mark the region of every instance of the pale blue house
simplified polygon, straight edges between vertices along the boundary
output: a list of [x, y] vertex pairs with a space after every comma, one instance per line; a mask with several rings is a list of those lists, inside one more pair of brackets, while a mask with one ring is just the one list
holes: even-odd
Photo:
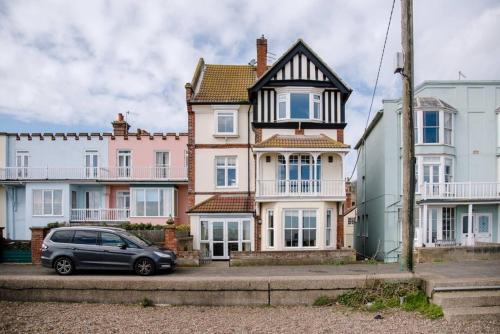
[[[415, 147], [416, 163], [415, 246], [431, 247], [443, 245], [473, 245], [483, 242], [499, 243], [500, 175], [500, 81], [426, 81], [415, 89]], [[360, 155], [357, 170], [357, 201], [358, 215], [355, 230], [355, 247], [361, 254], [390, 262], [397, 261], [401, 250], [401, 200], [402, 196], [401, 123], [401, 100], [383, 100], [383, 109], [376, 114], [366, 131], [355, 147]]]
[[[5, 167], [0, 169], [0, 180], [6, 192], [6, 234], [7, 238], [18, 240], [28, 240], [32, 237], [29, 228], [35, 226], [43, 226], [53, 222], [70, 222], [72, 209], [104, 206], [106, 186], [98, 183], [94, 173], [101, 166], [108, 166], [108, 139], [101, 134], [7, 134]], [[96, 199], [103, 203], [90, 203]], [[88, 198], [88, 194], [92, 194], [92, 198]]]

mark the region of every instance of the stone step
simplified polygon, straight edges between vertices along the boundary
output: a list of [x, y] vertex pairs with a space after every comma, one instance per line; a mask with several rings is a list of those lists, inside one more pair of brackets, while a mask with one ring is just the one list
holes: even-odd
[[425, 291], [428, 297], [430, 297], [435, 293], [445, 292], [443, 291], [438, 291], [441, 289], [449, 289], [453, 290], [455, 287], [458, 290], [462, 289], [474, 291], [478, 291], [482, 288], [487, 287], [491, 287], [495, 290], [500, 290], [500, 289], [496, 287], [500, 287], [500, 278], [492, 277], [479, 277], [475, 278], [463, 278], [449, 279], [451, 278], [443, 279], [424, 279], [424, 285]]
[[496, 290], [490, 291], [485, 290], [481, 291], [472, 291], [450, 292], [437, 292], [433, 294], [432, 301], [433, 303], [441, 306], [446, 309], [451, 308], [470, 307], [493, 306], [500, 306], [500, 290]]
[[485, 321], [494, 320], [500, 320], [500, 306], [488, 306], [486, 307], [465, 307], [449, 308], [445, 308], [443, 311], [445, 319], [449, 321], [464, 321], [481, 320]]

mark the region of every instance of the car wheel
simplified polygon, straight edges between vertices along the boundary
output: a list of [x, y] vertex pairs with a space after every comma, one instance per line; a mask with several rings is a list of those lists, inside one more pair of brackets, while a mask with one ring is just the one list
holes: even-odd
[[143, 276], [146, 276], [154, 274], [155, 270], [155, 266], [153, 261], [151, 259], [147, 258], [140, 258], [140, 259], [136, 261], [134, 268], [136, 274]]
[[70, 258], [66, 257], [58, 257], [54, 263], [54, 268], [57, 274], [62, 275], [69, 275], [73, 273], [74, 271], [74, 265]]

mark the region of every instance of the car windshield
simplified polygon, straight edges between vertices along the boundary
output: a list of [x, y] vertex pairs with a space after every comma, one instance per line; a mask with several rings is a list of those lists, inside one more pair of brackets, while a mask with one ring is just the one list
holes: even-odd
[[124, 232], [123, 235], [125, 237], [130, 241], [137, 245], [141, 247], [145, 247], [153, 245], [152, 244], [151, 242], [138, 236], [132, 234], [127, 232]]

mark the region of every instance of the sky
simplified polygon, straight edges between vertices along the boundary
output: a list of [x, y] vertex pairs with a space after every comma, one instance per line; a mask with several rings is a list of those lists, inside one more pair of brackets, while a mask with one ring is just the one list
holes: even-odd
[[[127, 113], [133, 128], [141, 128], [156, 132], [187, 131], [184, 83], [190, 82], [198, 59], [202, 56], [207, 63], [246, 64], [255, 57], [255, 39], [263, 34], [268, 38], [268, 50], [278, 57], [299, 38], [304, 39], [353, 90], [346, 107], [345, 142], [354, 146], [364, 130], [391, 6], [393, 0], [363, 0], [335, 1], [331, 0], [285, 1], [254, 0], [248, 1], [205, 0], [177, 1], [74, 0], [70, 1], [14, 1], [0, 0], [0, 131], [17, 132], [48, 132], [111, 131], [110, 123], [118, 112]], [[414, 6], [415, 84], [428, 80], [456, 80], [460, 70], [470, 79], [500, 79], [500, 42], [500, 0], [416, 0]], [[396, 0], [395, 8], [372, 115], [382, 107], [382, 98], [397, 98], [400, 94], [401, 78], [393, 73], [395, 53], [401, 50], [400, 1]], [[344, 167], [346, 176], [350, 176], [355, 158], [355, 151], [349, 154]]]

